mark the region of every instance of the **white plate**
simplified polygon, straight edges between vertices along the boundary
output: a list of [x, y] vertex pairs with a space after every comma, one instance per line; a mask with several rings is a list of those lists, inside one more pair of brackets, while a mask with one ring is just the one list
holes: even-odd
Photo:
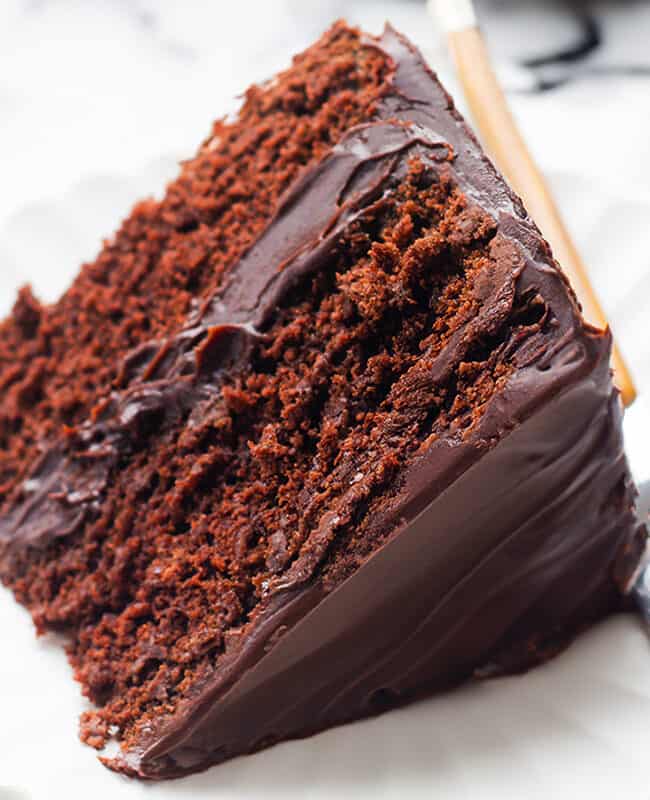
[[[250, 757], [238, 759], [189, 778], [148, 787], [106, 771], [76, 738], [76, 718], [84, 706], [60, 648], [49, 642], [35, 640], [26, 613], [13, 604], [7, 592], [0, 593], [2, 724], [0, 728], [0, 785], [24, 792], [16, 796], [41, 800], [64, 795], [71, 800], [114, 800], [214, 798], [234, 800], [280, 797], [287, 800], [353, 798], [357, 800], [447, 797], [458, 799], [589, 798], [647, 797], [647, 755], [650, 744], [650, 653], [645, 635], [632, 618], [614, 618], [587, 633], [558, 659], [523, 676], [485, 682], [421, 702], [377, 718], [334, 729], [309, 739], [286, 743]], [[14, 796], [0, 788], [0, 800], [14, 800]]]

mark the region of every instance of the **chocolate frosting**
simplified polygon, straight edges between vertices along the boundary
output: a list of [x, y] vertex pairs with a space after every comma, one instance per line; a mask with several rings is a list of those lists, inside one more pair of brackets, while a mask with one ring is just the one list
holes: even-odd
[[108, 765], [141, 777], [174, 777], [277, 741], [371, 713], [429, 690], [442, 688], [471, 676], [521, 669], [549, 655], [592, 618], [619, 606], [646, 539], [632, 511], [634, 492], [622, 447], [620, 409], [609, 371], [610, 336], [584, 324], [565, 279], [523, 207], [492, 166], [419, 53], [390, 27], [379, 39], [367, 38], [365, 45], [383, 50], [393, 67], [375, 122], [352, 129], [321, 161], [302, 175], [283, 199], [266, 231], [232, 269], [227, 284], [198, 310], [178, 336], [141, 346], [125, 360], [120, 378], [122, 387], [95, 410], [91, 420], [45, 452], [0, 522], [0, 540], [7, 549], [45, 546], [52, 538], [66, 536], [96, 514], [112, 471], [152, 424], [163, 428], [196, 413], [202, 401], [214, 395], [224, 370], [249, 358], [279, 302], [297, 283], [332, 260], [342, 231], [400, 184], [412, 155], [449, 174], [471, 201], [493, 217], [498, 227], [490, 248], [495, 267], [480, 290], [481, 312], [447, 342], [432, 368], [441, 381], [461, 358], [469, 340], [488, 334], [509, 314], [515, 295], [539, 295], [555, 322], [513, 353], [514, 372], [464, 437], [450, 433], [440, 437], [404, 472], [398, 499], [377, 523], [392, 531], [386, 542], [355, 573], [336, 588], [326, 586], [316, 569], [333, 533], [326, 518], [289, 570], [268, 586], [261, 608], [242, 635], [231, 639], [211, 678], [134, 748], [107, 761]]

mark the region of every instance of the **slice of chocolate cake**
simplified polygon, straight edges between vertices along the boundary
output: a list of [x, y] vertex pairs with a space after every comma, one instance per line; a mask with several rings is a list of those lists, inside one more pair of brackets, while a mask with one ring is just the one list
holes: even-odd
[[26, 290], [0, 331], [1, 467], [0, 576], [32, 613], [39, 629], [64, 632], [77, 677], [96, 708], [82, 719], [82, 736], [114, 769], [143, 778], [175, 777], [276, 742], [369, 714], [470, 677], [522, 670], [554, 654], [588, 623], [625, 605], [625, 594], [647, 538], [632, 509], [635, 494], [622, 449], [620, 409], [609, 371], [610, 336], [586, 325], [546, 242], [490, 162], [416, 49], [390, 28], [377, 40], [338, 24], [271, 85], [250, 90], [237, 120], [221, 122], [160, 203], [142, 203], [59, 303], [45, 309]]

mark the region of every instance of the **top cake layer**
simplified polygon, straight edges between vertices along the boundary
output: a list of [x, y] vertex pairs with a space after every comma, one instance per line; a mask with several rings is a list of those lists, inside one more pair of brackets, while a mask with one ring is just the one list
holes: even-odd
[[84, 266], [71, 288], [52, 306], [41, 306], [28, 289], [22, 291], [12, 315], [0, 327], [0, 505], [23, 477], [34, 460], [33, 446], [86, 419], [94, 404], [114, 386], [124, 354], [140, 344], [182, 327], [193, 306], [218, 286], [222, 278], [268, 224], [278, 200], [302, 168], [321, 157], [351, 125], [369, 121], [385, 83], [386, 63], [380, 54], [358, 46], [358, 33], [342, 25], [335, 25], [318, 45], [297, 56], [291, 69], [274, 84], [249, 89], [236, 120], [218, 120], [197, 155], [183, 163], [181, 173], [160, 202], [149, 199], [138, 204], [93, 263]]

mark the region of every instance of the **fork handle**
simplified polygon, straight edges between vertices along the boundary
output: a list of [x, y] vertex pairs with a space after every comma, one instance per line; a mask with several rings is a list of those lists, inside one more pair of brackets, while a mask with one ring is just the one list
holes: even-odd
[[[521, 196], [528, 211], [552, 247], [555, 257], [566, 273], [582, 306], [584, 315], [588, 322], [602, 329], [608, 326], [607, 318], [589, 279], [587, 270], [570, 236], [545, 180], [530, 153], [510, 111], [491, 64], [485, 43], [478, 27], [473, 25], [448, 32], [450, 46], [467, 102], [484, 144], [516, 192]], [[614, 341], [612, 356], [614, 380], [621, 393], [624, 406], [630, 406], [636, 396], [635, 386], [621, 353]]]

